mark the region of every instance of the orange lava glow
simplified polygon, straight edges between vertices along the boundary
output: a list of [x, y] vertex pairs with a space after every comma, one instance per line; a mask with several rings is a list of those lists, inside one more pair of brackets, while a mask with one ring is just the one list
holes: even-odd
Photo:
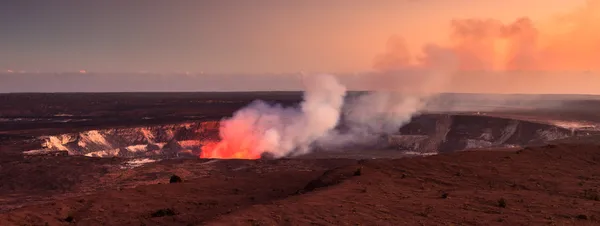
[[200, 158], [205, 158], [228, 159], [259, 159], [262, 155], [254, 150], [256, 146], [251, 143], [253, 142], [246, 142], [240, 143], [244, 145], [234, 145], [235, 143], [224, 141], [219, 142], [209, 142], [204, 145], [201, 150]]

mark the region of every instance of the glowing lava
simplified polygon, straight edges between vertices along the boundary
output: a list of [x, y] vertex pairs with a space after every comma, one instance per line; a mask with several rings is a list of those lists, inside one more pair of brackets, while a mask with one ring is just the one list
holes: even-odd
[[305, 89], [303, 101], [299, 106], [285, 107], [279, 104], [271, 104], [261, 100], [256, 100], [245, 107], [235, 112], [231, 118], [227, 118], [220, 121], [219, 136], [221, 141], [217, 143], [204, 145], [202, 149], [201, 158], [223, 158], [258, 159], [262, 157], [263, 153], [269, 153], [274, 159], [290, 155], [296, 155], [308, 153], [313, 143], [318, 139], [327, 135], [336, 127], [340, 116], [346, 89], [334, 76], [325, 75], [306, 76], [303, 83]]
[[235, 145], [225, 141], [220, 142], [209, 142], [202, 146], [201, 150], [200, 158], [207, 158], [230, 159], [258, 159], [261, 157], [261, 153], [258, 153], [250, 142], [243, 143], [243, 145]]

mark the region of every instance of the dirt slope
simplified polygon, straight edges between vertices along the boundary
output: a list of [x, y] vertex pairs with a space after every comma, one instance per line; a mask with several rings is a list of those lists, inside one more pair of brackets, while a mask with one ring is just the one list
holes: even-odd
[[270, 204], [254, 206], [214, 220], [213, 224], [242, 225], [248, 222], [256, 222], [267, 225], [296, 225], [300, 224], [337, 225], [352, 225], [356, 224], [377, 225], [538, 225], [558, 224], [597, 225], [600, 215], [600, 205], [598, 189], [600, 182], [600, 149], [592, 146], [546, 146], [535, 148], [505, 152], [465, 152], [422, 158], [394, 160], [375, 160], [362, 163], [362, 175], [345, 181], [341, 184], [300, 196], [293, 197]]
[[[23, 207], [0, 215], [0, 225], [60, 225], [72, 223], [79, 225], [328, 225], [563, 225], [600, 225], [600, 205], [598, 189], [600, 185], [600, 147], [592, 145], [549, 145], [515, 151], [472, 151], [444, 154], [436, 156], [390, 160], [284, 160], [258, 161], [219, 161], [210, 173], [201, 177], [186, 176], [194, 179], [175, 184], [140, 185], [134, 188], [108, 190], [80, 197], [76, 197]], [[130, 170], [139, 174], [160, 167], [160, 163]], [[187, 164], [206, 164], [205, 160], [196, 162]]]

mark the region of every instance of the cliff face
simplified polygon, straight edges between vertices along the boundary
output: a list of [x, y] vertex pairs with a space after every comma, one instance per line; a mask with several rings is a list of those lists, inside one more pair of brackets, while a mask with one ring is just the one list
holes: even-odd
[[67, 152], [71, 155], [83, 155], [93, 157], [109, 157], [113, 156], [124, 157], [165, 156], [198, 155], [203, 142], [218, 139], [219, 122], [215, 121], [208, 121], [206, 122], [198, 122], [140, 127], [120, 128], [116, 128], [97, 130], [92, 130], [76, 133], [70, 133], [53, 136], [45, 136], [39, 137], [42, 149], [25, 152], [29, 154], [60, 151]]
[[577, 130], [547, 124], [504, 118], [473, 115], [423, 115], [415, 118], [408, 124], [401, 129], [400, 134], [389, 137], [390, 143], [393, 147], [400, 149], [408, 149], [413, 151], [438, 153], [455, 151], [473, 148], [510, 147], [540, 144], [549, 141], [577, 135]]
[[[416, 117], [408, 124], [401, 128], [397, 134], [391, 135], [377, 143], [377, 147], [365, 147], [366, 149], [389, 148], [398, 150], [432, 154], [436, 153], [457, 151], [472, 148], [512, 147], [526, 145], [539, 144], [549, 141], [587, 133], [559, 126], [528, 121], [478, 115], [422, 115]], [[42, 136], [37, 139], [41, 144], [42, 148], [25, 152], [28, 154], [53, 153], [59, 152], [71, 155], [83, 155], [91, 157], [148, 157], [152, 156], [162, 158], [183, 157], [188, 156], [192, 157], [199, 156], [202, 146], [210, 141], [215, 141], [219, 139], [219, 121], [214, 121], [198, 122], [139, 127], [92, 130], [76, 133], [69, 133], [53, 136]]]

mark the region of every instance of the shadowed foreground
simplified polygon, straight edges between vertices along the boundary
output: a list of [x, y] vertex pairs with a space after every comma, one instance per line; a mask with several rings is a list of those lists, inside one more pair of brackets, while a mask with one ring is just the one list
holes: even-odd
[[[80, 225], [333, 225], [492, 225], [557, 224], [596, 225], [600, 223], [600, 147], [593, 145], [561, 144], [513, 150], [457, 152], [428, 157], [371, 160], [327, 159], [291, 159], [250, 161], [242, 160], [172, 160], [154, 163], [127, 170], [108, 170], [93, 181], [85, 182], [78, 188], [64, 188], [72, 192], [86, 186], [92, 188], [101, 182], [106, 189], [91, 192], [83, 196], [52, 200], [5, 211], [0, 217], [0, 225], [59, 225], [73, 223]], [[183, 183], [168, 184], [172, 172], [183, 178]], [[82, 158], [82, 164], [93, 164]]]

